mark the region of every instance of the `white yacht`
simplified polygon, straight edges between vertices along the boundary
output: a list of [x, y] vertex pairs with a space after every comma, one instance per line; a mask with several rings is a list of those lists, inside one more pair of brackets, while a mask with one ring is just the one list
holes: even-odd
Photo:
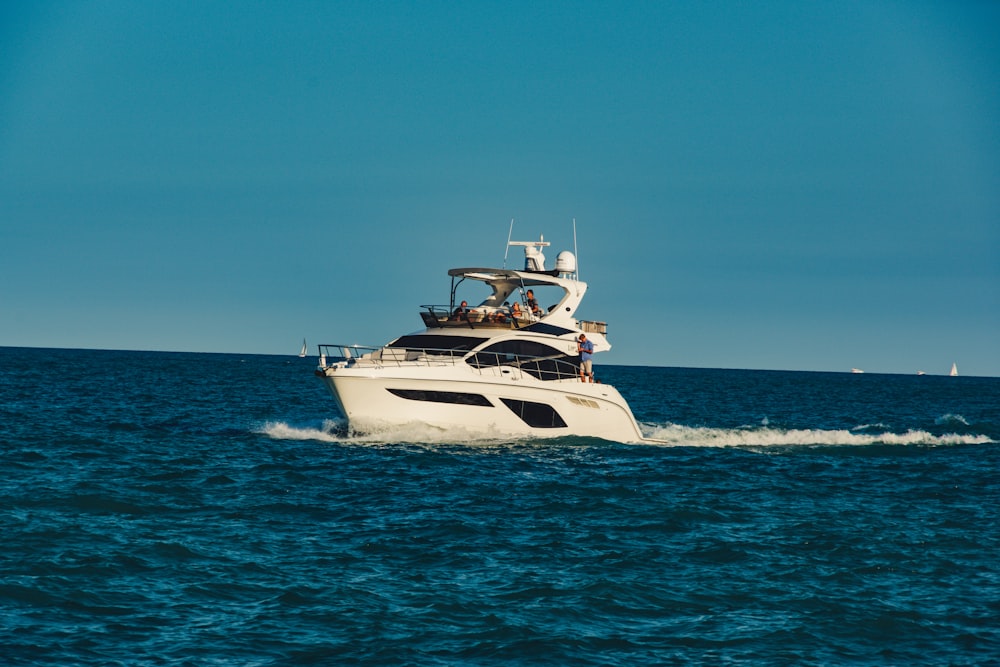
[[[577, 340], [582, 333], [593, 343], [595, 353], [610, 350], [606, 322], [575, 319], [588, 285], [578, 279], [575, 254], [565, 251], [558, 255], [554, 270], [547, 270], [542, 249], [550, 243], [542, 241], [508, 242], [508, 246], [524, 247], [525, 269], [457, 268], [449, 270], [451, 286], [449, 305], [425, 305], [420, 312], [425, 328], [399, 337], [380, 347], [333, 344], [319, 345], [320, 359], [316, 374], [332, 393], [352, 432], [371, 433], [406, 424], [424, 424], [477, 437], [528, 437], [589, 436], [627, 443], [646, 441], [626, 401], [612, 385], [581, 380]], [[487, 296], [475, 306], [463, 308], [457, 291], [468, 292], [471, 285]]]

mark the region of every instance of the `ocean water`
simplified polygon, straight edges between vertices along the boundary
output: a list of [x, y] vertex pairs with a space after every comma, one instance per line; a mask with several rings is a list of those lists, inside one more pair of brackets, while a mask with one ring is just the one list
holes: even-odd
[[0, 348], [0, 665], [997, 665], [1000, 656], [1000, 379], [598, 366], [599, 377], [621, 388], [646, 432], [669, 445], [627, 445], [591, 439], [471, 442], [416, 427], [368, 438], [347, 436], [332, 400], [312, 373], [314, 360], [291, 357]]

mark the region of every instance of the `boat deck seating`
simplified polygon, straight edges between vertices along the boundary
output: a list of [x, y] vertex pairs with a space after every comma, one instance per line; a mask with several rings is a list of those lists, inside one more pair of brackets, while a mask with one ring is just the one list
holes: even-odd
[[396, 361], [413, 361], [417, 360], [419, 356], [419, 352], [405, 349], [406, 348], [394, 348], [384, 347], [372, 352], [371, 359], [378, 360], [385, 362]]
[[[452, 327], [513, 329], [527, 326], [538, 320], [528, 316], [513, 318], [501, 311], [484, 312], [476, 309], [471, 309], [466, 317], [459, 318], [454, 316], [449, 316], [437, 310], [425, 310], [420, 313], [425, 326], [429, 328], [448, 328]], [[503, 317], [498, 317], [498, 313]]]

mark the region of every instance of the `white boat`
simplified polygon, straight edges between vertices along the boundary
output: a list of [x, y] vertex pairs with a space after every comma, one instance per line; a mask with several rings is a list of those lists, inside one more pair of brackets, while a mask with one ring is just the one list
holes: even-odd
[[850, 373], [857, 374], [863, 374], [865, 371], [861, 369], [857, 368], [852, 368]]
[[[550, 243], [542, 241], [508, 242], [508, 246], [524, 246], [526, 269], [456, 268], [447, 271], [451, 279], [450, 304], [420, 306], [425, 328], [399, 337], [380, 347], [333, 344], [320, 345], [320, 361], [316, 373], [330, 391], [353, 433], [376, 433], [408, 424], [420, 424], [475, 437], [531, 437], [588, 436], [629, 443], [645, 441], [627, 402], [612, 385], [581, 381], [577, 339], [582, 333], [593, 343], [595, 353], [610, 350], [606, 322], [575, 319], [588, 285], [578, 279], [575, 254], [567, 251], [558, 255], [555, 270], [546, 270], [541, 249]], [[463, 293], [473, 286], [486, 298], [462, 314], [456, 292], [461, 285]], [[534, 292], [552, 306], [532, 312]]]
[[949, 375], [955, 377], [953, 376], [958, 376], [957, 363], [953, 362]]
[[301, 349], [298, 356], [303, 359], [307, 354], [307, 346], [306, 339], [303, 339], [303, 341]]

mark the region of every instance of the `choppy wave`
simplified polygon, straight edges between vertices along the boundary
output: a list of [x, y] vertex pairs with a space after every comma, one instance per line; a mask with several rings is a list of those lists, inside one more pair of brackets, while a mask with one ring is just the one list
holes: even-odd
[[961, 415], [949, 413], [941, 416], [934, 422], [938, 425], [957, 425], [970, 426], [969, 422]]
[[[996, 664], [997, 530], [1000, 520], [1000, 446], [950, 443], [1000, 443], [1000, 378], [943, 380], [832, 374], [608, 367], [601, 377], [622, 387], [647, 435], [663, 439], [665, 446], [624, 445], [582, 437], [483, 440], [415, 424], [366, 435], [351, 433], [327, 395], [312, 377], [311, 362], [288, 358], [73, 350], [0, 349], [0, 522], [4, 535], [2, 665], [335, 664], [661, 665], [666, 664]], [[49, 373], [54, 365], [88, 368], [85, 374]]]
[[856, 426], [851, 429], [852, 432], [859, 432], [868, 431], [868, 432], [881, 430], [882, 431], [887, 431], [890, 427], [883, 423], [879, 422], [874, 424], [863, 424]]

